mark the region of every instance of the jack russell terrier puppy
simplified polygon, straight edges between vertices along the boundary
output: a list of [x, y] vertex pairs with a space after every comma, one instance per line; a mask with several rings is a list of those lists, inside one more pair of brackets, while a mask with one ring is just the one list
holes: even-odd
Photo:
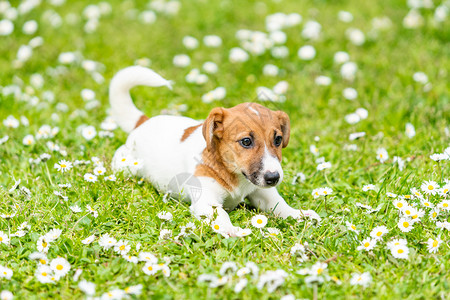
[[[112, 166], [115, 171], [123, 169], [124, 161], [132, 157], [141, 163], [141, 168], [131, 173], [147, 178], [160, 192], [175, 192], [175, 196], [191, 202], [190, 211], [198, 218], [205, 217], [214, 222], [213, 228], [224, 236], [243, 236], [244, 229], [233, 226], [227, 212], [232, 210], [246, 198], [257, 208], [283, 218], [292, 217], [298, 219], [310, 217], [320, 221], [320, 217], [312, 210], [302, 210], [291, 208], [278, 193], [276, 187], [283, 180], [283, 171], [281, 167], [281, 149], [287, 147], [290, 136], [290, 121], [288, 115], [281, 111], [272, 111], [261, 105], [254, 103], [243, 103], [229, 109], [218, 107], [213, 109], [205, 121], [199, 121], [180, 116], [161, 115], [149, 118], [133, 104], [129, 90], [135, 86], [142, 85], [154, 87], [163, 86], [171, 87], [170, 83], [152, 70], [137, 65], [120, 70], [111, 81], [109, 92], [112, 116], [121, 128], [129, 134], [126, 144], [117, 149], [112, 161]], [[190, 178], [173, 191], [173, 181], [179, 174], [192, 174]]]

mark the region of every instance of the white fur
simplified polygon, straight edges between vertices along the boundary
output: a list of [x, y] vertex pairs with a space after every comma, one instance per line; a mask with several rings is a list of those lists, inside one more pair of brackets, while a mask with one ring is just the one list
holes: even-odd
[[277, 157], [273, 155], [268, 151], [267, 147], [265, 147], [264, 155], [262, 160], [263, 166], [262, 171], [263, 169], [262, 174], [264, 174], [268, 172], [278, 172], [280, 176], [280, 178], [278, 182], [281, 182], [283, 178], [283, 171], [281, 167], [281, 164]]
[[152, 70], [150, 69], [139, 66], [132, 66], [119, 71], [111, 80], [109, 92], [109, 97], [112, 110], [111, 111], [113, 117], [121, 128], [125, 131], [130, 132], [135, 128], [136, 123], [143, 114], [142, 111], [138, 110], [134, 104], [128, 91], [134, 86], [143, 85], [154, 87], [165, 86], [171, 88], [170, 82], [166, 80]]
[[[178, 175], [184, 173], [194, 174], [196, 167], [201, 161], [201, 155], [206, 146], [205, 140], [202, 133], [202, 126], [198, 127], [186, 140], [180, 141], [186, 128], [201, 124], [201, 122], [185, 117], [160, 115], [149, 119], [137, 128], [132, 130], [142, 114], [134, 105], [128, 91], [134, 86], [139, 84], [151, 86], [169, 86], [169, 82], [151, 70], [143, 67], [130, 67], [119, 72], [113, 79], [110, 86], [110, 100], [114, 118], [124, 130], [130, 132], [126, 143], [117, 150], [112, 161], [113, 170], [119, 170], [123, 169], [122, 157], [137, 158], [142, 167], [137, 170], [130, 169], [133, 174], [140, 175], [148, 180], [163, 193], [169, 192], [169, 183]], [[265, 211], [271, 211], [284, 218], [290, 216], [301, 218], [301, 211], [292, 209], [278, 193], [275, 188], [265, 189], [252, 184], [241, 175], [237, 188], [228, 191], [212, 178], [206, 177], [198, 177], [201, 187], [201, 193], [199, 197], [195, 198], [183, 189], [178, 196], [187, 198], [191, 203], [190, 209], [197, 218], [204, 216], [211, 218], [216, 215], [215, 223], [220, 225], [219, 233], [225, 236], [239, 236], [241, 229], [233, 226], [226, 211], [232, 210], [247, 196], [256, 206]], [[266, 151], [263, 160], [265, 171], [278, 171], [282, 177], [280, 162]]]

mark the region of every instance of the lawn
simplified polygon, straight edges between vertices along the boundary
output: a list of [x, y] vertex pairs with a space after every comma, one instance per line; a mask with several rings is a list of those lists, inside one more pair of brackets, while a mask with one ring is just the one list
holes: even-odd
[[[0, 1], [0, 299], [30, 299], [98, 297], [102, 299], [138, 298], [143, 299], [274, 299], [449, 298], [450, 274], [449, 216], [450, 208], [450, 73], [450, 2], [437, 0], [329, 1], [274, 0], [270, 1], [108, 1], [104, 2], [52, 0], [43, 1]], [[287, 111], [291, 121], [290, 143], [283, 153], [284, 180], [277, 189], [292, 207], [315, 210], [322, 218], [321, 223], [311, 220], [278, 219], [243, 203], [229, 215], [234, 225], [253, 230], [242, 238], [225, 238], [190, 214], [189, 204], [170, 199], [140, 178], [121, 173], [113, 174], [110, 164], [115, 150], [126, 141], [126, 134], [108, 118], [108, 84], [118, 70], [136, 63], [151, 68], [173, 83], [173, 89], [140, 87], [131, 90], [135, 104], [150, 116], [168, 112], [204, 120], [214, 106], [230, 107], [243, 102], [258, 102], [272, 109]], [[252, 217], [267, 216], [267, 224], [262, 228], [252, 227]]]

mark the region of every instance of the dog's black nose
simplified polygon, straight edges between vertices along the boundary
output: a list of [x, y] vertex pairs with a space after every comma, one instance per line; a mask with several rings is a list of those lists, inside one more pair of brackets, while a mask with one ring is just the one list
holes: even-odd
[[268, 172], [264, 174], [264, 179], [267, 185], [272, 186], [276, 185], [278, 182], [280, 178], [280, 176], [278, 172]]

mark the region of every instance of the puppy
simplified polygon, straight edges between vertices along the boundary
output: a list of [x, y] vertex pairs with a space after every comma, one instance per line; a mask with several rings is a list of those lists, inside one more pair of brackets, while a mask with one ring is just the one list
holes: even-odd
[[[256, 103], [243, 103], [228, 109], [219, 107], [212, 110], [205, 121], [198, 121], [186, 117], [163, 115], [147, 118], [133, 103], [129, 91], [133, 86], [144, 85], [153, 87], [164, 86], [171, 88], [170, 82], [148, 68], [134, 66], [123, 69], [115, 75], [110, 84], [109, 94], [112, 116], [121, 128], [129, 134], [126, 144], [117, 149], [112, 161], [114, 171], [126, 168], [150, 181], [159, 191], [190, 201], [190, 210], [196, 218], [206, 217], [213, 221], [215, 230], [226, 237], [243, 235], [243, 229], [232, 225], [227, 212], [232, 210], [246, 198], [257, 208], [283, 218], [292, 217], [298, 219], [306, 216], [320, 220], [319, 216], [312, 210], [303, 211], [290, 207], [278, 193], [276, 187], [283, 180], [283, 171], [280, 164], [282, 156], [281, 150], [288, 145], [290, 134], [290, 121], [288, 115], [281, 111], [272, 111]], [[142, 167], [136, 168], [129, 164], [130, 159]]]

